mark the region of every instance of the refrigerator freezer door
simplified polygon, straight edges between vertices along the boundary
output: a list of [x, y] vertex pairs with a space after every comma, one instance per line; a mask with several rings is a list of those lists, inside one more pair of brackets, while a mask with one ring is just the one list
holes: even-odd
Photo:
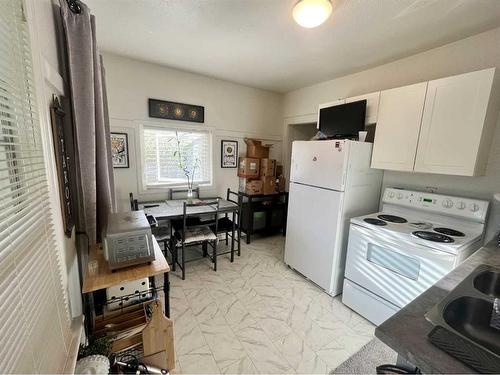
[[293, 142], [292, 151], [290, 181], [339, 191], [344, 191], [346, 155], [348, 154], [347, 148], [349, 143], [344, 140], [334, 140], [332, 141], [297, 141]]
[[334, 269], [335, 257], [340, 256], [336, 253], [338, 246], [337, 236], [343, 193], [299, 184], [294, 183], [290, 184], [290, 198], [288, 210], [287, 232], [285, 248], [285, 263], [299, 272], [330, 293]]

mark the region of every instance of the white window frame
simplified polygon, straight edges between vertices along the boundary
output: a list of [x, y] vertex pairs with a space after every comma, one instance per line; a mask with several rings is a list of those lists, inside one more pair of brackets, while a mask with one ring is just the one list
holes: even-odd
[[209, 178], [209, 183], [201, 184], [193, 184], [196, 186], [206, 188], [211, 188], [215, 185], [214, 178], [214, 161], [215, 127], [203, 125], [179, 124], [176, 122], [166, 120], [164, 123], [145, 121], [137, 121], [136, 143], [138, 172], [138, 192], [143, 194], [152, 193], [158, 193], [167, 191], [173, 188], [182, 188], [187, 187], [187, 181], [182, 183], [172, 184], [174, 183], [160, 184], [156, 184], [153, 186], [148, 186], [146, 182], [144, 157], [145, 153], [144, 146], [144, 128], [156, 128], [165, 130], [190, 131], [201, 131], [209, 133], [209, 156], [210, 158], [209, 163], [210, 167]]

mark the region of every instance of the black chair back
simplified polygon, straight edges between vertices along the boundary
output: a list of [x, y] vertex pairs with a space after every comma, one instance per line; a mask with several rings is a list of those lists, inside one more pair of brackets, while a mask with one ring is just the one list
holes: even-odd
[[131, 193], [130, 191], [129, 195], [131, 210], [132, 211], [138, 211], [138, 203], [137, 199], [134, 199], [132, 191]]
[[[237, 215], [237, 219], [236, 221], [238, 225], [241, 225], [241, 214], [243, 202], [243, 196], [238, 192], [231, 191], [228, 187], [227, 192], [226, 200], [235, 204], [239, 207], [236, 213]], [[226, 216], [227, 218], [227, 213]]]
[[[217, 220], [219, 213], [219, 202], [220, 198], [216, 198], [216, 199], [204, 201], [200, 201], [196, 203], [187, 203], [185, 200], [183, 203], [183, 223], [182, 240], [185, 241], [185, 236], [186, 230], [190, 227], [188, 224], [188, 217], [196, 217], [200, 215], [200, 210], [196, 210], [196, 208], [205, 207], [211, 207], [212, 210], [208, 212], [203, 212], [203, 215], [209, 215], [214, 217], [215, 225], [215, 233], [217, 233], [218, 225]], [[200, 225], [206, 225], [205, 223]], [[201, 224], [197, 224], [198, 226]]]
[[[168, 199], [170, 200], [177, 199], [183, 199], [187, 198], [187, 194], [189, 190], [186, 188], [173, 188], [169, 190], [169, 195]], [[195, 187], [192, 189], [193, 193], [193, 198], [200, 198], [199, 187]]]

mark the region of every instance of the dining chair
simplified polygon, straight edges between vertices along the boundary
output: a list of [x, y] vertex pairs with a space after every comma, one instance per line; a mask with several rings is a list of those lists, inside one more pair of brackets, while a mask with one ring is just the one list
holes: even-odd
[[[163, 244], [163, 248], [162, 251], [166, 258], [167, 256], [168, 248], [170, 243], [171, 235], [171, 230], [169, 225], [168, 222], [164, 223], [160, 221], [159, 221], [157, 227], [152, 228], [152, 234], [154, 235], [156, 239], [159, 244]], [[175, 270], [175, 263], [172, 258], [172, 264], [174, 272]]]
[[[178, 265], [182, 272], [182, 279], [185, 280], [185, 269], [186, 259], [185, 252], [187, 247], [197, 246], [202, 245], [203, 252], [203, 256], [208, 256], [213, 263], [214, 271], [217, 271], [217, 245], [218, 239], [216, 234], [207, 224], [191, 224], [194, 222], [189, 220], [200, 215], [200, 207], [210, 207], [211, 211], [203, 214], [212, 216], [215, 221], [217, 231], [217, 223], [216, 219], [219, 214], [219, 199], [214, 200], [206, 201], [202, 201], [195, 203], [191, 203], [183, 202], [182, 229], [174, 230], [171, 242], [171, 247], [173, 262]], [[208, 244], [212, 249], [212, 254], [206, 251]], [[180, 263], [178, 256], [179, 250], [181, 253]]]
[[[151, 228], [152, 233], [155, 237], [158, 243], [163, 245], [162, 251], [166, 257], [168, 248], [170, 242], [171, 234], [170, 226], [168, 222], [163, 222], [159, 221], [156, 226]], [[137, 199], [134, 199], [132, 191], [129, 194], [131, 210], [134, 211], [138, 211], [139, 208]], [[171, 262], [173, 263], [173, 270], [175, 270], [175, 263]]]
[[241, 256], [241, 220], [242, 204], [243, 200], [241, 194], [232, 191], [228, 187], [226, 197], [227, 201], [237, 205], [238, 209], [229, 213], [226, 212], [223, 216], [217, 219], [210, 227], [217, 235], [224, 234], [226, 246], [228, 246], [229, 236], [231, 239], [231, 251], [224, 253], [220, 253], [217, 255], [221, 255], [229, 253], [231, 254], [231, 263], [234, 259], [235, 243], [237, 243], [237, 252], [238, 256]]
[[[188, 188], [170, 188], [168, 195], [168, 200], [179, 200], [187, 198]], [[201, 217], [189, 217], [188, 222], [189, 226], [203, 225]], [[182, 220], [176, 219], [177, 220], [172, 220], [170, 224], [171, 224], [174, 230], [180, 230], [182, 227]], [[200, 197], [199, 187], [196, 187], [192, 189], [193, 191], [193, 198], [199, 199]]]

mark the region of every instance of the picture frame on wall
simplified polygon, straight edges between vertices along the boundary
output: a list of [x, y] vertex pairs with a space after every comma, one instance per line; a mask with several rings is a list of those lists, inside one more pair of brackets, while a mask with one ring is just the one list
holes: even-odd
[[126, 133], [119, 133], [111, 132], [111, 144], [112, 160], [113, 168], [129, 168], [129, 159], [128, 136]]
[[148, 102], [149, 112], [149, 117], [190, 122], [204, 123], [204, 108], [203, 106], [156, 99], [149, 98]]
[[73, 191], [75, 191], [73, 177], [73, 161], [70, 156], [74, 153], [71, 147], [73, 143], [73, 135], [71, 131], [71, 125], [66, 118], [66, 113], [63, 107], [63, 101], [68, 99], [63, 97], [59, 98], [54, 94], [50, 108], [51, 118], [51, 126], [52, 130], [58, 180], [59, 182], [59, 192], [61, 199], [61, 208], [65, 235], [70, 239], [75, 222], [73, 212], [74, 205], [73, 196]]
[[221, 140], [221, 168], [237, 168], [238, 150], [238, 142], [233, 140]]

